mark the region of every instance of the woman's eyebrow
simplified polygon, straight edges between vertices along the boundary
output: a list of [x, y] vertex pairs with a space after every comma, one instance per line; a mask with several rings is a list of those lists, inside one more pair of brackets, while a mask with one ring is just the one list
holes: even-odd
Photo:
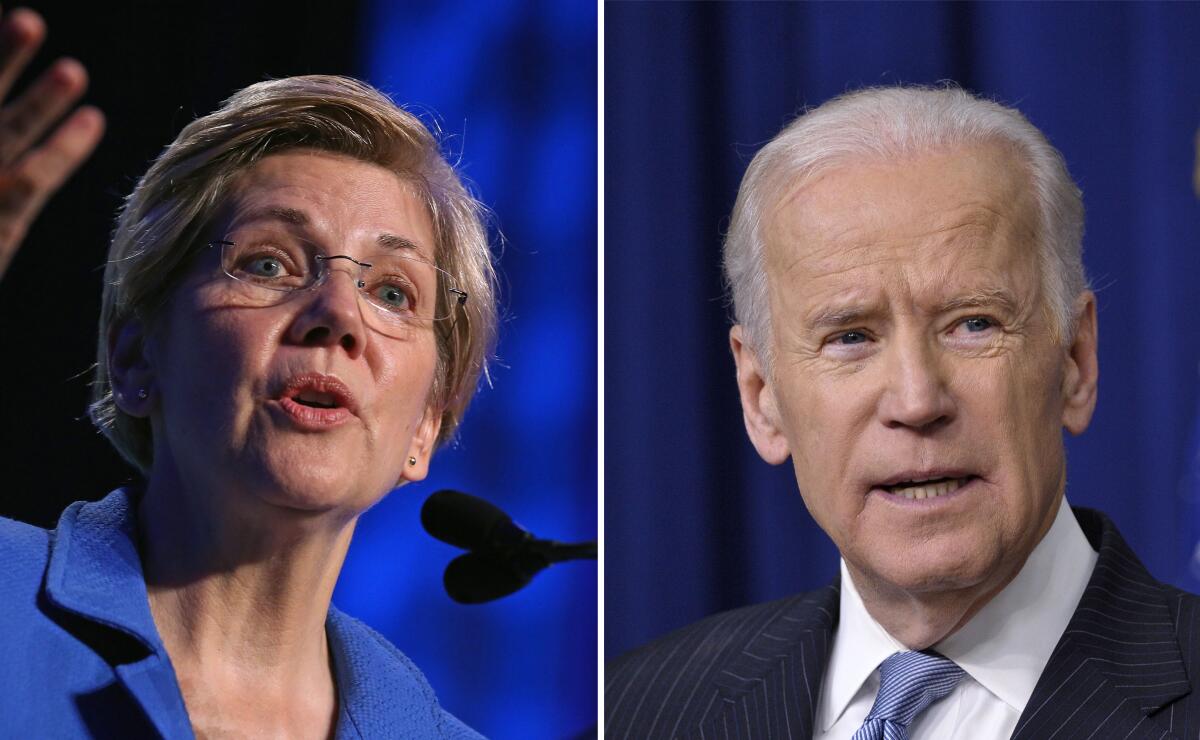
[[[298, 227], [307, 227], [310, 223], [310, 219], [307, 213], [302, 210], [293, 207], [275, 206], [269, 206], [250, 210], [234, 219], [236, 224], [252, 223], [256, 221], [278, 221]], [[391, 233], [385, 232], [376, 236], [376, 243], [381, 247], [388, 250], [400, 250], [426, 256], [420, 245], [407, 237]]]
[[234, 222], [238, 224], [259, 221], [281, 221], [287, 224], [297, 226], [307, 226], [310, 222], [310, 218], [304, 211], [292, 207], [274, 206], [255, 208], [237, 216]]
[[383, 233], [376, 237], [377, 243], [383, 248], [397, 250], [406, 250], [420, 253], [421, 249], [417, 243], [405, 237], [389, 233]]

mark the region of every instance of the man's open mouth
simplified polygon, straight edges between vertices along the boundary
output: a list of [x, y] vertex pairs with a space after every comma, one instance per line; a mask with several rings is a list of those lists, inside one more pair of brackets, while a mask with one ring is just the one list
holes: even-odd
[[880, 486], [887, 492], [910, 500], [915, 499], [935, 498], [953, 493], [971, 480], [973, 476], [958, 478], [940, 478], [918, 481], [906, 481], [892, 485]]

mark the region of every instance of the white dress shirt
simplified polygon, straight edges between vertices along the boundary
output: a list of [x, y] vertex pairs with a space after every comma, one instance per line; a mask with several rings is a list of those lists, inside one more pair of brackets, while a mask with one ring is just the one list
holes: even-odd
[[[951, 693], [919, 714], [908, 730], [913, 740], [940, 738], [1009, 738], [1052, 652], [1066, 628], [1098, 560], [1064, 498], [1052, 526], [1028, 558], [1020, 573], [964, 626], [932, 648], [964, 669], [965, 676]], [[893, 638], [867, 611], [843, 561], [841, 565], [840, 617], [816, 710], [814, 740], [847, 740], [858, 730], [871, 709], [879, 687], [879, 664], [893, 653], [908, 650]]]

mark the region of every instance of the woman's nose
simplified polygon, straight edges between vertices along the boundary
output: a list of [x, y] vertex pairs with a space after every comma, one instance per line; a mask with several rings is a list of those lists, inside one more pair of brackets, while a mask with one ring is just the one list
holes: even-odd
[[354, 358], [362, 352], [366, 339], [366, 330], [359, 300], [360, 269], [356, 263], [336, 261], [326, 265], [326, 272], [321, 280], [308, 291], [305, 304], [293, 321], [288, 333], [290, 339], [295, 343], [314, 346], [340, 346]]

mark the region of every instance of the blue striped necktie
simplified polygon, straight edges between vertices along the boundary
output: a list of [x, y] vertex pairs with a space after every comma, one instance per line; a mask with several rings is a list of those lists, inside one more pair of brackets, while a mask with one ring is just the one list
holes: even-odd
[[908, 740], [908, 726], [916, 716], [934, 702], [944, 697], [952, 691], [964, 674], [963, 670], [951, 661], [931, 651], [916, 652], [912, 651], [893, 654], [880, 665], [880, 686], [874, 705], [860, 729], [854, 734], [852, 740]]

